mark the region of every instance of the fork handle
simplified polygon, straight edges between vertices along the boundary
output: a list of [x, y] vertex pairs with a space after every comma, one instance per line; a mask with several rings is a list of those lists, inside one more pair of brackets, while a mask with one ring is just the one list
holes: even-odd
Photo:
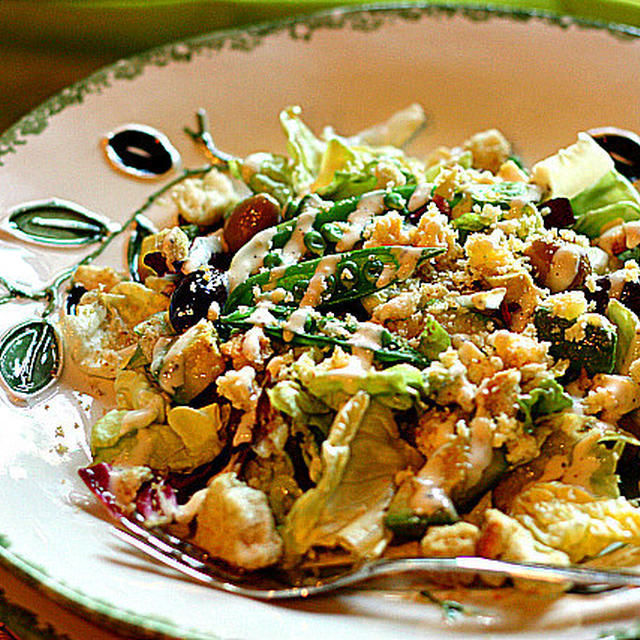
[[519, 563], [474, 556], [462, 556], [453, 558], [415, 558], [380, 560], [361, 567], [352, 573], [342, 576], [330, 582], [334, 588], [346, 587], [371, 578], [401, 574], [423, 574], [456, 573], [468, 575], [484, 574], [510, 578], [534, 580], [551, 584], [563, 584], [570, 583], [576, 586], [607, 586], [611, 587], [640, 586], [640, 574], [629, 571], [614, 570], [604, 570], [573, 566], [569, 567], [529, 563]]

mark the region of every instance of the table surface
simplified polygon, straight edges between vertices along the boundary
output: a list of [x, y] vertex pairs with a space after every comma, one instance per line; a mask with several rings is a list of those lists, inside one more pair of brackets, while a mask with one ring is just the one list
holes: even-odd
[[[293, 0], [270, 1], [262, 0], [245, 0], [237, 2], [214, 2], [210, 0], [186, 0], [176, 5], [158, 0], [147, 0], [146, 4], [132, 3], [97, 2], [100, 7], [89, 7], [93, 2], [63, 2], [4, 0], [0, 3], [0, 37], [0, 54], [0, 132], [5, 130], [44, 100], [58, 91], [104, 66], [146, 48], [211, 30], [323, 8], [338, 4], [319, 0], [300, 3]], [[120, 636], [100, 628], [65, 609], [0, 567], [0, 640], [15, 638], [22, 640], [125, 640]], [[630, 24], [640, 27], [640, 0], [493, 0], [493, 6], [515, 6], [528, 10], [539, 10], [571, 15], [590, 20]], [[470, 0], [447, 0], [451, 4], [489, 4]], [[76, 27], [83, 24], [83, 35], [78, 37]], [[342, 5], [356, 3], [343, 0]], [[208, 10], [215, 4], [216, 11]]]

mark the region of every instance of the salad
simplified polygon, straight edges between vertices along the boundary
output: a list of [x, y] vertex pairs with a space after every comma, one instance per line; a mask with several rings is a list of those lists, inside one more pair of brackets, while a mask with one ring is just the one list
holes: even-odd
[[66, 351], [85, 374], [113, 380], [114, 406], [91, 426], [92, 463], [79, 474], [111, 511], [144, 520], [147, 526], [167, 529], [226, 565], [248, 572], [265, 568], [294, 569], [325, 554], [346, 556], [354, 562], [394, 553], [433, 556], [481, 555], [492, 558], [564, 565], [587, 562], [630, 563], [640, 542], [637, 460], [640, 431], [640, 194], [610, 154], [587, 132], [556, 153], [525, 169], [499, 130], [482, 131], [457, 146], [437, 148], [426, 158], [414, 158], [403, 149], [424, 123], [423, 109], [414, 104], [386, 122], [348, 138], [327, 127], [319, 137], [304, 124], [299, 108], [287, 108], [279, 117], [287, 140], [287, 154], [260, 152], [239, 159], [217, 150], [204, 128], [194, 136], [205, 146], [211, 165], [174, 183], [164, 201], [175, 212], [173, 225], [140, 233], [134, 271], [126, 275], [118, 267], [83, 264], [73, 274], [73, 297], [61, 320]]

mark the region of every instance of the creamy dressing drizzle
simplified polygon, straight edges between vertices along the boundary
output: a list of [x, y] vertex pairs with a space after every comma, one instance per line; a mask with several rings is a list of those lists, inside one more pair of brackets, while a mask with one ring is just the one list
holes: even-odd
[[255, 325], [262, 326], [278, 326], [278, 320], [273, 315], [270, 310], [273, 305], [269, 302], [262, 301], [257, 303], [255, 308], [247, 318], [247, 321]]
[[376, 282], [376, 287], [380, 289], [385, 287], [395, 279], [399, 281], [407, 279], [414, 271], [423, 252], [423, 248], [411, 247], [403, 247], [399, 248], [394, 248], [390, 250], [391, 254], [395, 261], [395, 264], [391, 263], [385, 263], [383, 270]]
[[297, 263], [302, 255], [306, 252], [306, 247], [304, 241], [304, 237], [312, 228], [318, 211], [312, 210], [301, 214], [298, 218], [296, 225], [290, 238], [282, 249], [281, 256], [285, 265]]
[[320, 303], [322, 294], [326, 288], [326, 282], [327, 276], [335, 273], [336, 267], [342, 256], [338, 255], [331, 255], [321, 259], [311, 279], [303, 297], [300, 303], [301, 307], [307, 306], [314, 307]]
[[379, 349], [381, 346], [381, 337], [384, 330], [384, 326], [371, 322], [360, 322], [357, 329], [348, 340], [348, 343], [354, 347], [375, 350]]
[[336, 245], [336, 252], [342, 252], [351, 250], [356, 243], [361, 239], [362, 233], [368, 222], [372, 217], [381, 213], [385, 210], [384, 199], [384, 193], [373, 193], [362, 197], [354, 211], [350, 213], [347, 219], [348, 228], [340, 239]]
[[232, 261], [228, 271], [229, 290], [231, 291], [248, 277], [262, 265], [266, 253], [270, 250], [272, 239], [276, 232], [276, 227], [272, 227], [263, 230], [257, 234], [237, 252]]
[[282, 324], [283, 334], [283, 339], [287, 342], [291, 341], [293, 334], [300, 334], [304, 333], [304, 325], [312, 309], [309, 307], [300, 307], [293, 312], [289, 317], [286, 322]]
[[481, 419], [479, 420], [473, 420], [470, 425], [471, 429], [470, 445], [468, 455], [468, 460], [469, 464], [468, 469], [467, 486], [473, 486], [479, 483], [482, 476], [483, 471], [490, 465], [493, 453], [492, 442], [492, 433], [489, 420]]

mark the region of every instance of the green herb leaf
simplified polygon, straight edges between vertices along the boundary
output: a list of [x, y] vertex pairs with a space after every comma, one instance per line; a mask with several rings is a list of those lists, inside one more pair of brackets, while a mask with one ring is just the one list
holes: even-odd
[[258, 274], [247, 279], [232, 290], [225, 305], [224, 313], [228, 314], [243, 305], [252, 306], [261, 298], [268, 298], [270, 293], [277, 289], [285, 295], [284, 304], [299, 305], [321, 308], [360, 298], [411, 276], [424, 261], [443, 252], [443, 248], [427, 247], [384, 246], [335, 254], [287, 266], [279, 267]]
[[9, 389], [14, 393], [20, 395], [32, 395], [44, 389], [55, 380], [59, 373], [62, 362], [62, 354], [58, 337], [54, 328], [50, 323], [39, 320], [32, 320], [15, 327], [5, 334], [0, 343], [0, 376]]
[[256, 314], [256, 307], [236, 311], [219, 319], [218, 325], [222, 331], [234, 328], [247, 329], [254, 325], [262, 326], [265, 333], [271, 337], [294, 345], [305, 346], [339, 346], [350, 353], [354, 347], [371, 350], [376, 361], [386, 365], [392, 365], [400, 363], [409, 363], [421, 368], [428, 366], [429, 359], [412, 347], [401, 337], [393, 334], [383, 327], [376, 325], [379, 334], [364, 340], [357, 330], [362, 328], [362, 324], [346, 322], [330, 315], [325, 315], [309, 310], [301, 327], [295, 322], [290, 322], [293, 313], [303, 313], [291, 307], [279, 305], [269, 306], [267, 317]]

